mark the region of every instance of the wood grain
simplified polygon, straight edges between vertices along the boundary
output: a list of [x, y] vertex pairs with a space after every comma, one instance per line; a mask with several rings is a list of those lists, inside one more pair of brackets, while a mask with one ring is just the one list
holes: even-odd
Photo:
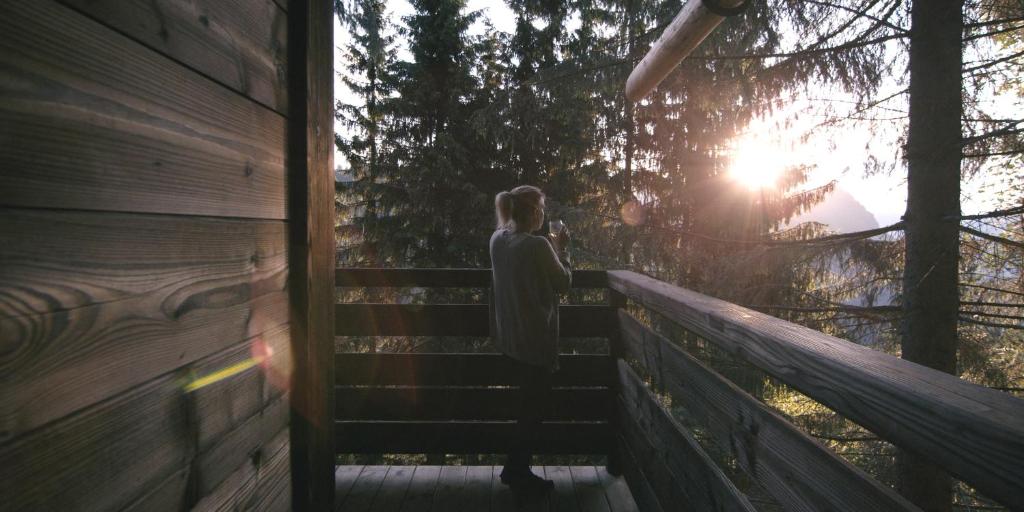
[[285, 217], [285, 123], [282, 117], [54, 1], [42, 0], [35, 2], [3, 2], [0, 6], [0, 66], [5, 78], [0, 84], [0, 157], [6, 163], [0, 167], [0, 205], [281, 219]]
[[[503, 386], [519, 385], [519, 373], [508, 357], [500, 354], [440, 353], [339, 353], [334, 355], [335, 369], [335, 384], [362, 386]], [[559, 370], [552, 375], [553, 386], [598, 387], [611, 385], [615, 362], [607, 355], [574, 355], [559, 355]]]
[[252, 466], [254, 471], [258, 471], [260, 467], [288, 442], [287, 436], [279, 438], [273, 437], [287, 427], [290, 412], [288, 396], [281, 396], [233, 430], [221, 437], [215, 444], [199, 454], [195, 466], [198, 474], [194, 477], [197, 492], [202, 496], [213, 492], [231, 473], [244, 466]]
[[[517, 442], [514, 437], [517, 430], [514, 422], [385, 422], [360, 421], [356, 422], [337, 422], [335, 429], [337, 437], [336, 444], [338, 453], [505, 453], [514, 448]], [[551, 422], [542, 424], [530, 446], [536, 453], [557, 454], [578, 454], [601, 453], [606, 449], [609, 431], [605, 422]]]
[[775, 377], [897, 445], [931, 461], [1005, 505], [1024, 509], [1024, 400], [963, 381], [955, 377], [741, 307], [630, 272], [613, 271], [609, 273], [609, 286], [639, 303], [662, 314], [715, 343], [739, 359], [746, 360]]
[[186, 465], [194, 448], [186, 418], [184, 397], [175, 375], [166, 375], [66, 419], [47, 426], [17, 440], [0, 445], [0, 495], [4, 496], [0, 510], [116, 510], [128, 505]]
[[0, 379], [6, 391], [0, 395], [1, 439], [9, 439], [193, 361], [256, 336], [288, 336], [277, 331], [288, 319], [285, 283], [284, 224], [274, 221], [235, 221], [153, 216], [0, 209], [4, 221], [0, 228], [0, 314]]
[[[1, 445], [0, 454], [5, 462], [0, 468], [0, 492], [16, 498], [0, 503], [0, 510], [26, 510], [119, 509], [152, 510], [181, 509], [194, 503], [194, 493], [182, 492], [195, 475], [193, 471], [203, 467], [200, 444], [204, 438], [215, 447], [222, 443], [240, 445], [234, 441], [240, 436], [248, 438], [251, 429], [244, 428], [247, 422], [239, 419], [237, 427], [225, 422], [207, 407], [196, 407], [201, 401], [219, 398], [227, 410], [236, 402], [248, 403], [251, 390], [230, 385], [234, 379], [244, 380], [245, 374], [234, 375], [190, 393], [184, 390], [192, 375], [209, 375], [237, 360], [239, 349], [233, 347], [163, 375]], [[288, 364], [287, 341], [285, 337], [280, 349], [267, 363], [270, 368]], [[221, 460], [221, 473], [229, 473], [235, 468]], [[249, 453], [227, 454], [222, 456], [246, 458]], [[274, 436], [272, 432], [261, 436], [264, 441]]]
[[286, 13], [270, 0], [161, 0], [157, 2], [142, 0], [59, 0], [88, 16], [282, 114], [287, 114]]
[[[478, 388], [461, 387], [395, 387], [377, 388], [355, 387], [338, 387], [335, 392], [336, 416], [338, 420], [380, 420], [384, 421], [407, 420], [427, 421], [456, 420], [513, 420], [519, 417], [521, 396], [518, 388]], [[555, 388], [548, 394], [549, 408], [542, 414], [544, 419], [555, 421], [608, 421], [612, 398], [607, 388]]]
[[[637, 374], [623, 361], [619, 361], [619, 378], [622, 392], [620, 403], [624, 405], [623, 413], [634, 421], [642, 434], [655, 449], [653, 454], [673, 476], [674, 485], [678, 486], [687, 497], [689, 503], [695, 510], [712, 511], [755, 510], [749, 502], [714, 462], [691, 434], [660, 406], [656, 398], [645, 386]], [[663, 504], [672, 502], [669, 495], [660, 494], [660, 500]], [[644, 471], [651, 478], [650, 472]]]
[[[349, 303], [335, 305], [335, 336], [474, 336], [485, 337], [491, 335], [487, 304], [377, 304]], [[610, 308], [602, 305], [561, 305], [559, 311], [560, 337], [607, 337], [612, 327]]]
[[[434, 268], [337, 268], [335, 274], [336, 286], [343, 287], [428, 287], [451, 288], [490, 288], [492, 276], [491, 269], [467, 268], [440, 269]], [[572, 274], [572, 288], [607, 288], [606, 272], [599, 270], [574, 270]]]
[[191, 510], [196, 511], [218, 511], [251, 510], [259, 508], [260, 503], [272, 498], [277, 486], [288, 483], [287, 469], [289, 458], [288, 442], [289, 433], [287, 427], [271, 436], [260, 450], [254, 453], [252, 458], [225, 477], [217, 487], [207, 492]]
[[838, 511], [887, 510], [917, 510], [889, 487], [879, 483], [814, 440], [764, 405], [675, 346], [670, 341], [648, 329], [626, 312], [620, 312], [619, 317], [627, 357], [642, 361], [655, 383], [686, 407], [689, 414], [707, 427], [705, 431], [723, 450], [732, 454], [737, 464], [753, 479], [759, 481], [770, 494], [788, 510], [834, 510]]

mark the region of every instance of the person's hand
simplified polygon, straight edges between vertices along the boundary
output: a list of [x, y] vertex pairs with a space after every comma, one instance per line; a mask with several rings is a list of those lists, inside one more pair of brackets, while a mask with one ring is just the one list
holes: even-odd
[[569, 231], [567, 227], [563, 227], [559, 232], [551, 234], [550, 238], [557, 252], [561, 254], [561, 253], [565, 252], [568, 247], [570, 239]]

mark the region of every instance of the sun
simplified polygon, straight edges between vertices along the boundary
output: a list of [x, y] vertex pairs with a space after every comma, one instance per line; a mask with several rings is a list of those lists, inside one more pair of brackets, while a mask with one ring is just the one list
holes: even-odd
[[791, 155], [787, 155], [777, 146], [756, 138], [752, 138], [738, 141], [733, 150], [728, 174], [730, 178], [739, 184], [753, 190], [775, 187], [785, 168], [790, 165]]

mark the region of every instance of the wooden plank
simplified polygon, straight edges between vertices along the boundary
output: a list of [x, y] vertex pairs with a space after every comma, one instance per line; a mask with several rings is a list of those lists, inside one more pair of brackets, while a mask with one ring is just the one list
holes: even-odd
[[[517, 443], [515, 436], [517, 425], [513, 422], [336, 422], [336, 444], [338, 453], [508, 453]], [[605, 422], [568, 423], [552, 422], [542, 424], [530, 446], [535, 453], [576, 454], [600, 453], [607, 448], [607, 440], [610, 434]]]
[[[502, 386], [518, 385], [519, 377], [507, 356], [499, 354], [425, 353], [339, 353], [334, 356], [335, 366], [335, 384], [343, 385], [451, 386]], [[609, 385], [612, 381], [614, 361], [606, 355], [560, 355], [559, 360], [560, 369], [551, 377], [554, 386], [592, 387]]]
[[409, 487], [415, 471], [415, 466], [396, 465], [390, 467], [386, 477], [380, 487], [374, 500], [372, 510], [375, 512], [398, 512], [401, 506]]
[[[657, 398], [645, 387], [641, 379], [625, 362], [619, 360], [619, 377], [621, 388], [620, 403], [624, 405], [624, 415], [630, 417], [640, 429], [640, 433], [654, 448], [654, 457], [663, 464], [673, 476], [674, 483], [688, 498], [688, 502], [695, 510], [745, 510], [753, 512], [754, 508], [711, 459], [692, 435], [658, 404]], [[659, 494], [661, 504], [672, 503], [671, 496]], [[649, 478], [653, 477], [649, 471], [645, 471]]]
[[459, 495], [459, 506], [456, 510], [463, 512], [481, 512], [489, 510], [490, 493], [493, 473], [501, 471], [491, 466], [468, 466], [464, 487]]
[[611, 512], [638, 512], [637, 505], [633, 498], [625, 479], [620, 476], [616, 477], [608, 473], [604, 467], [595, 467], [597, 474], [610, 506]]
[[158, 3], [142, 0], [59, 0], [88, 16], [157, 51], [282, 114], [287, 113], [286, 32], [286, 13], [269, 0], [166, 0]]
[[[632, 493], [635, 498], [640, 509], [646, 512], [659, 512], [663, 510], [659, 501], [644, 473], [640, 463], [632, 452], [630, 444], [626, 439], [626, 428], [621, 428], [615, 431], [618, 443], [618, 451], [621, 456], [621, 463], [624, 477], [628, 483]], [[686, 502], [676, 503], [678, 509], [686, 509]]]
[[736, 357], [754, 364], [774, 377], [890, 441], [938, 465], [1008, 507], [1024, 508], [1024, 421], [1024, 400], [849, 342], [722, 301], [629, 272], [609, 271], [610, 286], [724, 348]]
[[[491, 284], [491, 269], [469, 268], [444, 269], [432, 268], [339, 268], [335, 272], [336, 286], [343, 287], [429, 287], [462, 288], [489, 288]], [[607, 288], [606, 272], [594, 270], [574, 270], [572, 276], [572, 288]]]
[[[273, 512], [286, 512], [292, 510], [291, 503], [290, 454], [289, 442], [282, 441], [283, 448], [260, 469], [259, 478], [257, 482], [256, 491], [251, 504], [239, 506], [233, 506], [226, 510], [247, 510]], [[282, 432], [287, 435], [288, 429]]]
[[[287, 387], [287, 372], [282, 369], [290, 367], [290, 340], [283, 328], [280, 334], [245, 341], [213, 356], [203, 364], [202, 374], [196, 374], [188, 378], [199, 379], [221, 371], [238, 372], [198, 388], [189, 394], [191, 413], [198, 421], [197, 445], [200, 452], [208, 451], [217, 443], [222, 442], [225, 434], [232, 433], [249, 424], [251, 420], [265, 415], [269, 404], [275, 403], [285, 394]], [[264, 346], [268, 347], [273, 356], [272, 365], [268, 361], [246, 368], [254, 363], [253, 352]], [[268, 432], [272, 434], [279, 430], [279, 426]]]
[[194, 442], [184, 415], [183, 395], [175, 375], [166, 375], [129, 391], [0, 446], [0, 492], [5, 510], [115, 510], [124, 508], [160, 485], [175, 472], [188, 465]]
[[329, 510], [333, 508], [334, 428], [334, 363], [334, 273], [335, 261], [334, 228], [335, 217], [334, 170], [333, 30], [334, 2], [327, 0], [292, 0], [289, 5], [288, 24], [288, 144], [289, 284], [295, 360], [292, 394], [292, 475], [293, 507], [297, 510]]
[[796, 510], [914, 510], [911, 505], [890, 488], [879, 483], [802, 432], [780, 416], [727, 380], [721, 377], [663, 337], [648, 329], [627, 313], [620, 311], [620, 323], [628, 356], [657, 366], [647, 368], [658, 384], [684, 405], [693, 417], [708, 427], [706, 431], [726, 451], [732, 453], [738, 465], [754, 479], [758, 481], [786, 508]]
[[288, 308], [286, 287], [285, 228], [282, 222], [203, 219], [177, 217], [0, 209], [0, 238], [6, 241], [0, 248], [0, 344], [9, 348], [4, 363], [4, 393], [0, 394], [0, 417], [4, 439], [11, 439], [41, 425], [143, 383], [154, 375], [160, 375], [246, 340], [287, 345]]
[[577, 499], [581, 510], [596, 512], [610, 512], [610, 508], [601, 483], [593, 466], [569, 466]]
[[337, 467], [335, 474], [335, 498], [336, 510], [340, 510], [340, 506], [345, 500], [365, 466], [361, 465], [342, 465]]
[[196, 484], [196, 491], [202, 496], [212, 492], [230, 474], [241, 466], [251, 465], [257, 470], [281, 448], [281, 444], [288, 444], [287, 434], [282, 438], [274, 438], [288, 423], [290, 411], [287, 395], [277, 399], [237, 428], [227, 434], [214, 445], [199, 454], [195, 462], [196, 473], [193, 477]]
[[[488, 421], [517, 419], [520, 415], [521, 399], [519, 388], [419, 387], [385, 388], [339, 387], [335, 390], [336, 418], [342, 420], [483, 420]], [[549, 394], [549, 408], [542, 413], [544, 420], [561, 421], [607, 421], [610, 415], [612, 398], [607, 388], [554, 388]]]
[[145, 494], [123, 509], [126, 512], [177, 512], [189, 508], [187, 486], [190, 471], [188, 467], [183, 467], [170, 475], [162, 482], [154, 486]]
[[549, 508], [550, 512], [576, 512], [580, 510], [577, 501], [575, 491], [571, 474], [568, 466], [544, 466], [544, 474], [546, 479], [553, 481], [554, 487], [551, 493], [549, 501]]
[[405, 498], [402, 504], [401, 512], [427, 512], [431, 510], [440, 477], [442, 466], [417, 466]]
[[[42, 510], [132, 508], [139, 510], [188, 507], [194, 500], [191, 493], [180, 493], [183, 478], [191, 483], [203, 464], [197, 459], [202, 439], [216, 447], [218, 442], [231, 443], [240, 438], [250, 439], [252, 430], [240, 419], [235, 430], [224, 430], [236, 422], [225, 422], [207, 408], [197, 406], [204, 398], [220, 397], [226, 410], [235, 402], [249, 403], [249, 390], [231, 386], [233, 379], [245, 379], [245, 374], [226, 375], [223, 379], [189, 393], [186, 386], [195, 381], [190, 376], [207, 376], [222, 370], [237, 357], [238, 348], [232, 347], [132, 388], [0, 445], [0, 455], [5, 462], [0, 468], [0, 489], [4, 496], [18, 496], [7, 502], [14, 510]], [[267, 363], [267, 368], [289, 365], [286, 335], [281, 347]], [[232, 472], [239, 464], [227, 464], [218, 471], [222, 476]], [[248, 461], [254, 450], [237, 454], [236, 460]], [[267, 448], [261, 448], [263, 461], [268, 458]], [[286, 417], [279, 413], [278, 430]], [[274, 431], [262, 438], [270, 440]]]
[[201, 498], [192, 509], [196, 511], [227, 511], [244, 509], [249, 510], [281, 484], [281, 480], [288, 483], [287, 472], [282, 473], [282, 468], [286, 470], [289, 457], [288, 443], [289, 435], [286, 427], [270, 437], [265, 445], [250, 462], [240, 465], [215, 488], [203, 493]]
[[[190, 423], [194, 428], [196, 448], [201, 454], [186, 467], [182, 468], [127, 508], [131, 510], [180, 510], [188, 507], [190, 496], [216, 493], [213, 487], [231, 486], [220, 482], [233, 475], [247, 474], [245, 467], [250, 467], [249, 475], [255, 474], [254, 464], [268, 460], [279, 447], [270, 442], [287, 422], [288, 405], [280, 382], [272, 383], [263, 367], [256, 366], [207, 385], [185, 395], [185, 405]], [[197, 377], [211, 374], [246, 362], [251, 356], [252, 342], [246, 341], [196, 363], [187, 373]], [[279, 357], [288, 355], [288, 336], [279, 336], [275, 346], [271, 346], [279, 356], [275, 366], [288, 366], [290, 362]], [[194, 489], [185, 492], [191, 477]], [[287, 434], [279, 438], [287, 443]]]
[[442, 466], [437, 484], [437, 488], [433, 498], [431, 510], [440, 512], [458, 509], [461, 498], [466, 482], [468, 466]]
[[0, 147], [0, 189], [4, 189], [0, 206], [15, 206], [285, 219], [284, 118], [51, 0], [33, 2], [5, 2], [0, 5], [0, 62], [8, 79], [0, 85]]
[[[335, 305], [335, 336], [476, 336], [485, 337], [490, 335], [489, 306], [485, 304], [380, 304], [350, 303]], [[559, 309], [560, 337], [607, 337], [612, 326], [609, 307], [601, 305], [561, 305]]]
[[[640, 488], [649, 487], [650, 496], [644, 496], [646, 490], [641, 493], [641, 506], [653, 502], [658, 504], [658, 508], [665, 510], [696, 511], [705, 510], [694, 506], [681, 486], [681, 481], [667, 465], [662, 453], [664, 446], [654, 444], [655, 440], [650, 438], [621, 399], [618, 408], [620, 412], [619, 432], [624, 444], [622, 451], [625, 455], [624, 466], [626, 476], [640, 481]], [[632, 488], [633, 481], [629, 480]]]
[[344, 502], [340, 503], [340, 510], [346, 512], [370, 512], [375, 497], [391, 466], [366, 466], [356, 481]]

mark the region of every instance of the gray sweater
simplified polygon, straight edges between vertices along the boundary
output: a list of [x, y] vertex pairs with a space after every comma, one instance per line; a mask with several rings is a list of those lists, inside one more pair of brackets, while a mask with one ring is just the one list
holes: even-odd
[[559, 336], [558, 293], [567, 291], [571, 281], [571, 270], [565, 256], [560, 257], [546, 238], [499, 228], [491, 237], [490, 243], [493, 283], [492, 294], [493, 316], [492, 334], [498, 349], [503, 353], [521, 361], [554, 370], [558, 368], [558, 340]]

